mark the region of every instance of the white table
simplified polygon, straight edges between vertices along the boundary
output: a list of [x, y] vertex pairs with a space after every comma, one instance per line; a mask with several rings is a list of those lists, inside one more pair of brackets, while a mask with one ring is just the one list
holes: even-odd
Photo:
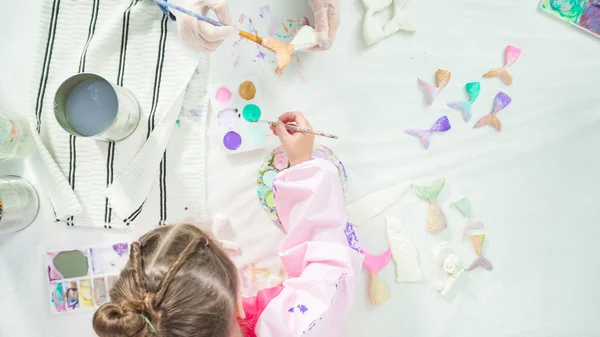
[[[596, 209], [600, 184], [600, 91], [598, 85], [600, 41], [536, 11], [537, 1], [441, 1], [420, 1], [409, 8], [420, 29], [413, 35], [400, 33], [372, 47], [365, 47], [360, 31], [363, 8], [360, 1], [342, 0], [342, 25], [331, 52], [302, 56], [303, 73], [309, 83], [300, 81], [294, 64], [281, 79], [272, 75], [270, 66], [249, 61], [235, 70], [229, 42], [215, 56], [213, 79], [248, 71], [257, 73], [273, 111], [298, 110], [305, 112], [314, 126], [339, 134], [339, 141], [322, 140], [344, 161], [350, 177], [349, 201], [406, 180], [430, 181], [441, 175], [448, 179], [440, 200], [449, 219], [449, 228], [441, 238], [425, 232], [426, 203], [411, 196], [383, 213], [398, 217], [405, 224], [417, 246], [427, 281], [417, 284], [395, 284], [393, 264], [380, 274], [392, 290], [392, 299], [377, 308], [367, 303], [366, 275], [359, 285], [346, 336], [592, 336], [600, 327], [595, 313], [600, 294], [598, 283], [600, 260], [594, 246], [600, 236], [600, 215]], [[0, 164], [0, 174], [20, 174], [38, 186], [43, 203], [36, 222], [24, 231], [0, 239], [0, 336], [92, 336], [90, 313], [57, 318], [49, 315], [41, 254], [49, 248], [71, 245], [74, 240], [82, 245], [135, 238], [151, 228], [141, 226], [128, 233], [67, 228], [53, 223], [52, 211], [34, 171], [41, 161], [35, 155], [24, 161]], [[216, 135], [209, 130], [208, 210], [229, 215], [249, 261], [273, 254], [281, 235], [257, 205], [253, 180], [265, 153], [225, 158], [216, 148]], [[23, 110], [34, 38], [36, 0], [14, 1], [1, 12], [0, 107], [29, 114]], [[464, 194], [471, 198], [475, 215], [486, 223], [488, 240], [485, 252], [496, 268], [491, 273], [478, 270], [466, 275], [456, 295], [443, 300], [433, 289], [435, 267], [431, 260], [431, 250], [440, 239], [449, 239], [467, 264], [474, 256], [470, 244], [458, 241], [462, 217], [448, 207], [449, 201]], [[488, 127], [474, 130], [462, 120], [459, 112], [445, 108], [445, 102], [465, 99], [464, 83], [481, 80], [483, 93], [475, 105], [474, 121], [490, 112], [494, 94], [504, 89], [514, 100], [499, 116], [505, 126], [501, 134]], [[509, 43], [523, 48], [522, 57], [511, 69], [516, 82], [508, 88], [497, 79], [480, 79], [481, 74], [502, 64], [503, 50]], [[417, 76], [431, 82], [438, 67], [453, 71], [452, 81], [432, 107], [426, 107], [416, 83]], [[431, 148], [425, 152], [415, 138], [403, 134], [405, 128], [426, 127], [446, 113], [454, 126], [449, 133], [433, 135]], [[363, 247], [377, 254], [387, 248], [382, 215], [356, 230]], [[255, 18], [262, 3], [237, 0], [231, 6], [234, 20], [243, 12]], [[301, 12], [273, 0], [281, 17], [302, 17]]]

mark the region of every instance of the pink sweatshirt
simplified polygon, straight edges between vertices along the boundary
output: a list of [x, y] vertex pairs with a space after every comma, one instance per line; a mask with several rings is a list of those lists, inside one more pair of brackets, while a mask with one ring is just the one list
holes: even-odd
[[327, 161], [319, 159], [315, 159], [283, 171], [276, 177], [273, 188], [278, 213], [286, 235], [279, 249], [280, 258], [289, 278], [278, 286], [261, 290], [256, 296], [243, 298], [243, 304], [246, 315], [246, 319], [238, 319], [245, 337], [258, 337], [337, 336], [349, 309], [355, 292], [355, 282], [363, 261], [363, 255], [351, 248], [345, 234], [347, 223], [343, 193], [336, 167]]

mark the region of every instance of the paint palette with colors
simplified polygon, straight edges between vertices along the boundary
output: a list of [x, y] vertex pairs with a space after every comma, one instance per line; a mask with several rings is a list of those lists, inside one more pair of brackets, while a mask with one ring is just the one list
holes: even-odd
[[600, 38], [600, 2], [597, 0], [571, 0], [567, 1], [543, 0], [540, 5], [541, 10], [554, 16], [557, 17], [563, 21], [580, 28]]
[[129, 260], [129, 243], [117, 243], [102, 246], [80, 249], [46, 252], [49, 298], [52, 314], [66, 314], [94, 310], [110, 300], [110, 289]]
[[268, 124], [260, 123], [255, 123], [260, 119], [272, 119], [273, 116], [265, 116], [265, 106], [262, 96], [261, 90], [257, 80], [248, 78], [240, 78], [212, 86], [211, 94], [211, 104], [213, 112], [217, 116], [218, 137], [223, 149], [229, 153], [240, 153], [265, 148], [270, 131]]
[[[276, 175], [290, 166], [288, 159], [281, 146], [274, 149], [265, 160], [258, 173], [257, 182], [257, 194], [262, 207], [276, 224], [281, 225], [281, 223], [276, 208], [273, 191], [273, 185]], [[337, 167], [344, 194], [347, 188], [347, 181], [348, 179], [344, 165], [330, 149], [322, 145], [315, 144], [312, 155], [313, 159], [318, 158], [326, 160], [330, 162]]]

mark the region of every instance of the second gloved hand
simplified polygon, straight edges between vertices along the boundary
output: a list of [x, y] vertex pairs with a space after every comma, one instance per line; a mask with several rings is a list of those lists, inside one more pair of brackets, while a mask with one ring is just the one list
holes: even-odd
[[238, 30], [234, 27], [230, 25], [230, 20], [227, 2], [226, 0], [169, 0], [169, 2], [205, 16], [209, 13], [210, 10], [214, 11], [219, 21], [227, 26], [218, 27], [206, 22], [197, 19], [184, 13], [171, 9], [170, 11], [175, 15], [181, 40], [190, 47], [201, 52], [211, 53], [215, 51], [227, 37], [237, 34]]
[[308, 0], [314, 15], [315, 25], [314, 23], [315, 29], [319, 35], [319, 47], [315, 49], [327, 50], [331, 47], [340, 23], [339, 8], [340, 4], [339, 0]]

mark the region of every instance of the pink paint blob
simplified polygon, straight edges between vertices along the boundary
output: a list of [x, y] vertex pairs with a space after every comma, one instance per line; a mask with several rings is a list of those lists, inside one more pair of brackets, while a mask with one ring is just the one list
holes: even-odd
[[280, 154], [275, 155], [273, 161], [273, 165], [276, 169], [280, 171], [287, 168], [289, 165], [289, 161], [287, 156], [283, 153], [278, 153]]
[[224, 104], [228, 103], [232, 96], [231, 91], [224, 87], [222, 87], [218, 89], [215, 95], [216, 100], [221, 103]]

